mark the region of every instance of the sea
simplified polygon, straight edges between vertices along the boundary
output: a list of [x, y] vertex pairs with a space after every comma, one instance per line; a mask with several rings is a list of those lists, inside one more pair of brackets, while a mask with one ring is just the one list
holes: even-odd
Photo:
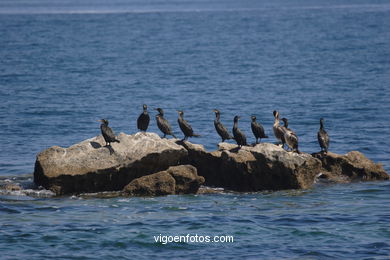
[[[347, 184], [316, 183], [312, 189], [239, 193], [212, 187], [215, 193], [156, 197], [112, 197], [99, 194], [81, 194], [58, 197], [33, 183], [33, 173], [36, 154], [53, 145], [66, 147], [100, 134], [98, 119], [107, 118], [115, 133], [137, 133], [136, 120], [146, 103], [152, 118], [148, 131], [159, 133], [154, 117], [157, 107], [163, 108], [176, 136], [183, 136], [177, 124], [177, 110], [183, 110], [185, 118], [201, 136], [190, 140], [205, 146], [208, 151], [216, 150], [220, 139], [214, 128], [214, 109], [221, 110], [221, 121], [230, 131], [235, 114], [241, 116], [239, 127], [246, 135], [250, 144], [255, 141], [250, 128], [250, 116], [255, 115], [269, 136], [264, 142], [276, 142], [272, 132], [273, 110], [278, 110], [281, 117], [289, 118], [289, 127], [298, 134], [300, 151], [310, 153], [320, 151], [317, 139], [320, 118], [324, 118], [325, 128], [331, 138], [329, 151], [341, 154], [357, 150], [390, 171], [390, 0], [239, 0], [111, 0], [1, 0], [0, 5], [0, 186], [15, 184], [23, 188], [17, 191], [0, 189], [0, 259], [390, 259], [390, 182], [358, 182]], [[176, 236], [233, 238], [223, 242], [171, 241]]]

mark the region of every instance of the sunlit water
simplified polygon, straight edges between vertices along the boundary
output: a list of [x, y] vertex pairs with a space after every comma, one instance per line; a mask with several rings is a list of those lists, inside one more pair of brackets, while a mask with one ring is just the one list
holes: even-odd
[[[191, 141], [203, 144], [209, 151], [215, 149], [219, 139], [214, 129], [212, 108], [221, 109], [223, 122], [230, 130], [234, 115], [242, 116], [239, 126], [246, 134], [250, 142], [254, 142], [250, 127], [250, 115], [255, 114], [270, 137], [267, 141], [274, 142], [272, 131], [272, 110], [277, 109], [299, 136], [301, 151], [312, 153], [319, 150], [316, 138], [320, 117], [325, 117], [325, 126], [331, 137], [331, 150], [338, 153], [358, 150], [390, 171], [389, 147], [390, 125], [390, 1], [242, 1], [133, 1], [129, 3], [122, 1], [84, 1], [7, 1], [0, 2], [0, 184], [21, 183], [23, 191], [0, 191], [0, 258], [30, 259], [55, 258], [87, 259], [92, 258], [224, 258], [291, 258], [302, 259], [365, 258], [386, 259], [390, 255], [389, 196], [390, 186], [388, 182], [360, 183], [341, 185], [318, 184], [312, 190], [241, 194], [227, 192], [209, 195], [170, 196], [155, 198], [115, 198], [105, 199], [83, 196], [53, 198], [51, 192], [34, 187], [32, 175], [36, 153], [53, 145], [68, 146], [101, 133], [97, 119], [107, 118], [115, 132], [136, 133], [136, 120], [145, 102], [153, 115], [155, 107], [162, 107], [178, 136], [182, 136], [177, 124], [177, 109], [184, 110], [186, 118], [201, 137]], [[153, 236], [160, 235], [234, 235], [234, 243], [218, 244], [173, 243], [165, 245], [155, 243]], [[153, 119], [149, 131], [159, 132]]]

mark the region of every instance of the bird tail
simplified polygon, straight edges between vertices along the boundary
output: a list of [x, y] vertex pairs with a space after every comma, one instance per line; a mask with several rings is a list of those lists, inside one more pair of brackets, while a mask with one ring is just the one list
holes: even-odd
[[270, 138], [268, 137], [270, 136], [266, 135], [262, 138]]
[[196, 137], [200, 137], [202, 136], [198, 134], [194, 134], [191, 136]]
[[116, 139], [115, 138], [114, 142], [120, 143], [120, 141]]
[[172, 133], [171, 135], [176, 139], [178, 138]]

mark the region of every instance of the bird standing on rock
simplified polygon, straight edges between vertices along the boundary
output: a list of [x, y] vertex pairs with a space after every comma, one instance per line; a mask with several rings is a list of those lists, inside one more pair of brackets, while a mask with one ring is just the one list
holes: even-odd
[[267, 134], [266, 136], [264, 130], [264, 129], [262, 125], [256, 122], [256, 116], [251, 116], [252, 121], [251, 124], [251, 128], [254, 135], [256, 139], [256, 144], [257, 144], [260, 142], [258, 141], [259, 137], [261, 142], [261, 138], [268, 138]]
[[233, 138], [229, 133], [228, 131], [223, 125], [220, 121], [220, 111], [216, 109], [212, 110], [215, 112], [216, 117], [214, 121], [214, 125], [217, 132], [220, 136], [222, 138], [222, 142], [224, 142], [226, 140], [233, 139]]
[[201, 135], [196, 134], [195, 135], [191, 126], [184, 118], [184, 112], [180, 110], [179, 110], [177, 111], [179, 116], [178, 119], [178, 123], [180, 128], [184, 134], [184, 138], [181, 140], [183, 141], [188, 139], [188, 137], [198, 137]]
[[143, 111], [140, 115], [137, 120], [137, 128], [141, 131], [146, 131], [148, 127], [150, 121], [150, 117], [147, 110], [147, 106], [145, 103], [143, 106]]
[[274, 135], [276, 138], [278, 142], [279, 140], [282, 144], [282, 148], [284, 148], [285, 141], [284, 138], [284, 133], [280, 125], [279, 118], [279, 112], [275, 110], [274, 112], [273, 110], [274, 120], [273, 129]]
[[324, 128], [324, 120], [322, 117], [320, 120], [320, 128], [317, 134], [318, 141], [321, 148], [321, 152], [324, 152], [325, 154], [328, 152], [329, 142], [330, 140], [328, 135]]
[[244, 145], [246, 146], [247, 145], [246, 138], [245, 134], [238, 128], [238, 121], [240, 118], [239, 116], [235, 116], [234, 118], [233, 133], [234, 139], [235, 139], [237, 144], [241, 147]]
[[155, 109], [160, 113], [156, 115], [156, 120], [158, 128], [159, 128], [164, 135], [163, 138], [167, 137], [166, 136], [166, 135], [170, 135], [176, 138], [176, 136], [172, 133], [172, 129], [169, 123], [164, 117], [164, 113], [163, 109], [159, 108]]
[[112, 142], [116, 142], [120, 143], [120, 141], [116, 139], [116, 137], [113, 131], [108, 125], [109, 124], [108, 120], [104, 119], [102, 119], [97, 121], [99, 121], [102, 123], [100, 127], [101, 131], [102, 134], [106, 143], [106, 146], [110, 146], [111, 141]]
[[286, 144], [290, 147], [291, 151], [294, 151], [298, 153], [298, 154], [300, 153], [298, 149], [298, 138], [295, 132], [288, 128], [288, 119], [286, 118], [282, 118], [283, 123], [284, 121], [284, 126], [281, 127], [281, 128], [283, 132], [283, 139]]

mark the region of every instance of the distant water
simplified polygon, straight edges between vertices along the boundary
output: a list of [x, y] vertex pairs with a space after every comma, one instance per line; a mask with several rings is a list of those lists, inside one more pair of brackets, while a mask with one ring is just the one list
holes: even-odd
[[[331, 150], [338, 153], [358, 150], [390, 171], [389, 147], [390, 125], [390, 1], [249, 1], [220, 0], [216, 1], [109, 1], [17, 1], [5, 0], [0, 2], [0, 183], [21, 183], [23, 191], [9, 192], [0, 191], [0, 250], [2, 259], [19, 259], [66, 258], [70, 259], [115, 258], [228, 258], [278, 259], [282, 258], [303, 259], [387, 259], [390, 254], [390, 233], [389, 182], [358, 183], [345, 185], [319, 184], [312, 190], [246, 194], [228, 193], [191, 196], [170, 196], [158, 198], [119, 198], [103, 199], [84, 196], [53, 198], [49, 191], [37, 190], [31, 179], [36, 154], [53, 145], [68, 146], [100, 133], [98, 119], [107, 118], [115, 132], [136, 133], [135, 121], [145, 102], [151, 108], [162, 107], [178, 136], [182, 136], [176, 122], [178, 109], [184, 110], [185, 117], [202, 136], [192, 141], [205, 145], [208, 150], [216, 149], [219, 139], [214, 129], [212, 108], [221, 109], [223, 122], [230, 130], [234, 115], [241, 115], [240, 127], [247, 135], [250, 142], [255, 142], [250, 130], [250, 115], [255, 114], [264, 127], [272, 143], [272, 110], [277, 109], [299, 136], [301, 150], [310, 153], [319, 150], [316, 138], [320, 117], [325, 117], [325, 126], [331, 137]], [[152, 236], [159, 235], [234, 235], [233, 244], [156, 244]], [[159, 132], [153, 119], [149, 131]]]

